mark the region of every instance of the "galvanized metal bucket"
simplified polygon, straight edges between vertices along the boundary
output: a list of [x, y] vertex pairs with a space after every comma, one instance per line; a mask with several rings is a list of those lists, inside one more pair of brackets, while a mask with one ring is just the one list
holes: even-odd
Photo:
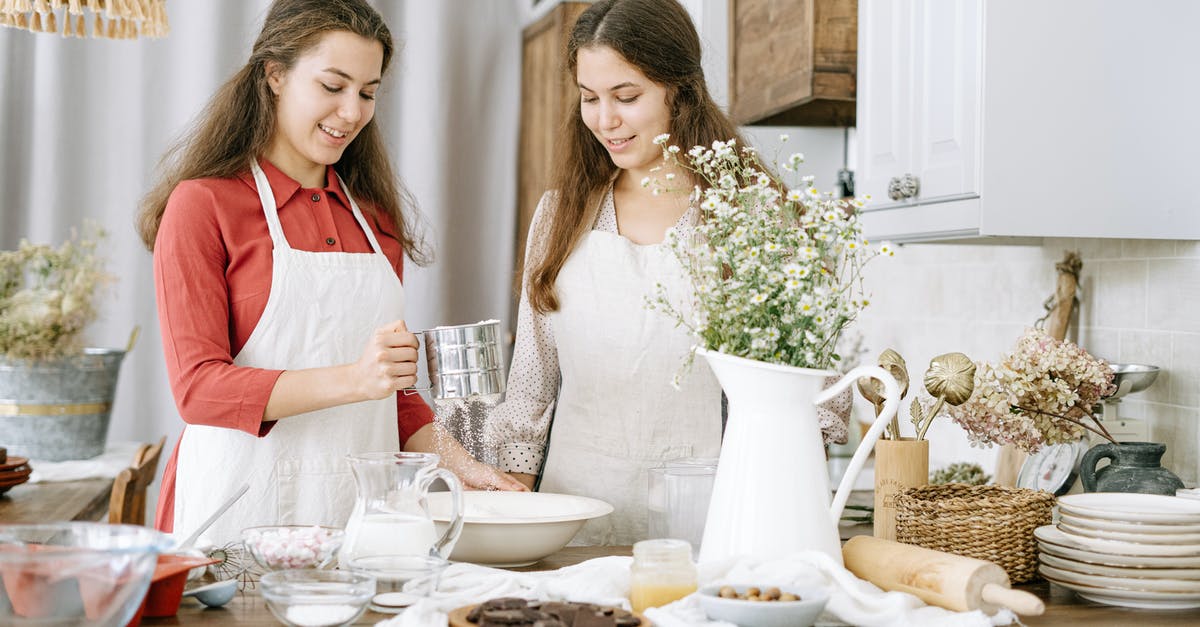
[[45, 360], [11, 360], [0, 357], [0, 445], [8, 449], [9, 454], [40, 460], [57, 461], [92, 458], [104, 452], [120, 365], [127, 351], [118, 349], [88, 348], [81, 355]]

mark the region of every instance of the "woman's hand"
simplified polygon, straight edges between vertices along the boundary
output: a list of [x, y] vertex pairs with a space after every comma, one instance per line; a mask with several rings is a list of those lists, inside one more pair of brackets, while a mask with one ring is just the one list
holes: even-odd
[[362, 393], [366, 399], [375, 400], [386, 398], [400, 390], [414, 386], [417, 380], [417, 363], [419, 343], [415, 335], [409, 332], [404, 321], [399, 320], [376, 330], [369, 340], [359, 360], [354, 365], [353, 369]]
[[506, 473], [494, 467], [471, 458], [466, 463], [461, 463], [459, 468], [450, 468], [460, 479], [466, 488], [478, 490], [527, 491], [531, 489]]
[[529, 491], [528, 487], [496, 468], [477, 460], [461, 444], [455, 437], [436, 423], [429, 423], [408, 438], [404, 450], [437, 453], [440, 457], [440, 465], [454, 473], [467, 489], [515, 491]]
[[508, 475], [523, 485], [527, 487], [528, 490], [533, 490], [538, 475], [523, 473], [517, 473], [513, 472]]

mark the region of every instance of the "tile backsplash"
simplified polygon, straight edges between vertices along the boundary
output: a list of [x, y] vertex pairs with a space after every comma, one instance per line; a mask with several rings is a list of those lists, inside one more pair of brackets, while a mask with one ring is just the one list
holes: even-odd
[[[993, 361], [1012, 349], [1021, 332], [1045, 314], [1044, 303], [1053, 294], [1057, 273], [1054, 266], [1069, 249], [1080, 252], [1083, 262], [1080, 285], [1078, 324], [1071, 327], [1068, 337], [1096, 355], [1113, 362], [1141, 363], [1160, 366], [1160, 375], [1148, 390], [1125, 397], [1118, 407], [1120, 416], [1148, 420], [1151, 441], [1168, 443], [1163, 463], [1192, 488], [1200, 472], [1200, 241], [1081, 239], [1046, 239], [1035, 245], [979, 244], [927, 244], [902, 246], [894, 258], [879, 258], [870, 262], [865, 279], [872, 303], [854, 327], [861, 336], [862, 360], [871, 363], [884, 348], [894, 348], [906, 358], [912, 378], [919, 379], [933, 356], [959, 350], [977, 360]], [[997, 449], [971, 449], [959, 427], [943, 416], [931, 431], [931, 469], [962, 460], [978, 461], [991, 473]], [[855, 416], [870, 416], [868, 407], [856, 406]]]

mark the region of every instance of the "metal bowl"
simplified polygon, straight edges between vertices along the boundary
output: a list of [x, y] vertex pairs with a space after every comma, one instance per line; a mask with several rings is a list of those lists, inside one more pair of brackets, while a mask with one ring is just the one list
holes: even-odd
[[1105, 397], [1107, 399], [1117, 399], [1129, 394], [1140, 392], [1148, 388], [1156, 379], [1160, 370], [1157, 366], [1138, 364], [1110, 364], [1115, 376], [1114, 381], [1116, 388], [1115, 392]]

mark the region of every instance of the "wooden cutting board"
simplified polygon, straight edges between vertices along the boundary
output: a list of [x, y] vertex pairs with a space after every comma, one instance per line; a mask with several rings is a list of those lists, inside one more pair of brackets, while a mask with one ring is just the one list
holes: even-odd
[[[466, 619], [468, 615], [478, 604], [467, 605], [454, 610], [449, 613], [449, 627], [477, 627], [477, 624]], [[642, 620], [641, 627], [653, 627], [653, 623], [640, 614], [635, 612], [636, 616]]]

